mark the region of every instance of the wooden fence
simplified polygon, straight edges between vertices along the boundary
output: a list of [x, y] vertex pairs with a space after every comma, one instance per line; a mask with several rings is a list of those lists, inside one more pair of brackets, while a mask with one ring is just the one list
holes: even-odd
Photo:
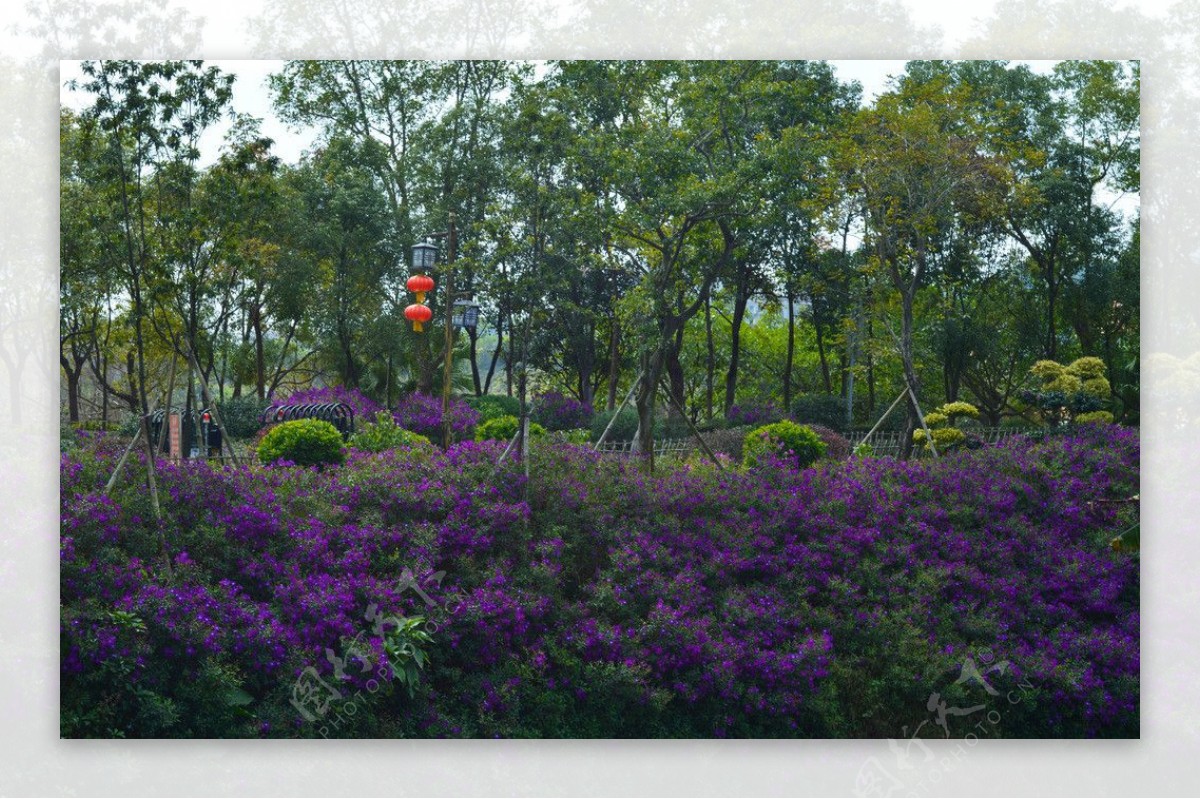
[[[655, 440], [654, 445], [654, 454], [656, 458], [686, 458], [696, 446], [696, 442], [694, 438]], [[598, 449], [599, 453], [625, 456], [636, 454], [633, 450], [634, 441], [606, 441]]]
[[[902, 450], [903, 432], [895, 430], [881, 430], [874, 433], [868, 443], [875, 456], [898, 456]], [[1010, 438], [1032, 432], [1032, 429], [1000, 427], [967, 427], [962, 429], [968, 435], [990, 445], [998, 444]], [[851, 431], [847, 436], [852, 448], [862, 443], [869, 430], [862, 429]]]

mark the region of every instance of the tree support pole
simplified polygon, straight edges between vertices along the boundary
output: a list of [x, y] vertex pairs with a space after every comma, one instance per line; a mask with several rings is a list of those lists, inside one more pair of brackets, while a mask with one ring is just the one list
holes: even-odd
[[600, 447], [605, 441], [611, 429], [620, 413], [632, 398], [644, 375], [644, 371], [639, 373], [626, 396], [622, 402], [617, 408], [601, 436], [594, 447], [594, 451], [598, 451]]
[[699, 432], [685, 412], [679, 405], [664, 380], [660, 380], [660, 389], [666, 393], [670, 404], [674, 406], [679, 412], [693, 434], [699, 443], [702, 449], [712, 462], [717, 466], [719, 470], [724, 471], [724, 468], [702, 437]]

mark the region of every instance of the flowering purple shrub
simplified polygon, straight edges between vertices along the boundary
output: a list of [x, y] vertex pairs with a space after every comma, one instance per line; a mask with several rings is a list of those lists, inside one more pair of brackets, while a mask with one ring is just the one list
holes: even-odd
[[[442, 399], [414, 392], [402, 398], [398, 403], [394, 413], [397, 424], [405, 429], [426, 437], [440, 444], [443, 439]], [[475, 427], [481, 415], [460, 398], [451, 397], [449, 409], [451, 420], [451, 431], [454, 441], [461, 441], [471, 438]]]
[[[1138, 438], [1131, 430], [1106, 425], [1036, 442], [1023, 439], [935, 460], [867, 459], [746, 472], [689, 464], [649, 477], [626, 462], [567, 445], [533, 450], [528, 486], [522, 464], [495, 467], [503, 443], [470, 441], [442, 451], [352, 452], [338, 471], [160, 463], [158, 482], [173, 573], [167, 574], [144, 481], [128, 479], [108, 498], [101, 491], [121, 448], [65, 452], [61, 461], [61, 723], [63, 736], [483, 737], [500, 736], [745, 736], [896, 737], [922, 720], [932, 691], [953, 708], [990, 701], [979, 682], [958, 681], [965, 659], [986, 651], [1007, 666], [985, 675], [992, 690], [1029, 700], [1004, 704], [1003, 735], [1018, 737], [1137, 736], [1139, 655], [1139, 559], [1110, 549], [1107, 540], [1132, 523], [1130, 504], [1096, 501], [1128, 497], [1138, 491]], [[425, 668], [411, 696], [390, 676], [382, 618], [436, 617]], [[306, 720], [294, 704], [298, 681], [308, 673], [361, 698], [355, 713]], [[349, 656], [337, 674], [349, 641], [373, 667], [367, 674]], [[949, 733], [960, 738], [973, 727], [951, 716]], [[413, 574], [430, 601], [404, 583]]]
[[273, 400], [277, 404], [298, 404], [343, 403], [351, 407], [354, 414], [356, 429], [359, 425], [371, 422], [379, 411], [384, 410], [383, 404], [369, 397], [360, 390], [341, 386], [324, 386], [310, 388], [295, 392], [285, 398]]
[[823, 425], [813, 423], [805, 424], [826, 444], [826, 450], [823, 457], [829, 460], [841, 461], [849, 458], [852, 449], [848, 439], [839, 433]]
[[585, 403], [557, 392], [549, 392], [532, 397], [532, 405], [531, 418], [550, 431], [559, 431], [586, 428], [591, 424], [593, 409], [590, 403]]
[[751, 403], [731, 406], [725, 417], [728, 427], [750, 426], [755, 427], [777, 422], [785, 418], [786, 413], [771, 402], [761, 403]]

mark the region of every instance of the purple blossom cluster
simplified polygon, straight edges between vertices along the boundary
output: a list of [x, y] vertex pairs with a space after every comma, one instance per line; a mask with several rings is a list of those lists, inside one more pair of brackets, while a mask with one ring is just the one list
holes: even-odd
[[736, 404], [731, 406], [725, 416], [728, 426], [732, 427], [745, 426], [758, 426], [777, 422], [784, 418], [788, 415], [771, 401], [760, 403]]
[[[394, 411], [395, 422], [404, 429], [420, 434], [435, 442], [441, 442], [443, 435], [442, 398], [414, 392], [400, 399]], [[455, 441], [470, 439], [480, 417], [479, 413], [464, 401], [456, 397], [451, 397], [449, 409], [452, 436]]]
[[385, 408], [383, 404], [371, 398], [358, 389], [341, 386], [319, 386], [298, 391], [279, 401], [294, 404], [343, 403], [351, 407], [354, 413], [356, 425], [368, 423], [374, 420], [377, 413]]
[[558, 431], [588, 428], [592, 422], [593, 409], [590, 403], [585, 403], [556, 391], [553, 391], [533, 396], [531, 418], [548, 430]]
[[[387, 663], [386, 642], [367, 614], [438, 617], [419, 689], [382, 691], [337, 734], [357, 736], [708, 737], [712, 736], [897, 737], [923, 713], [930, 690], [959, 705], [975, 704], [980, 687], [955, 683], [965, 653], [987, 649], [1012, 667], [987, 679], [1001, 693], [1019, 686], [1030, 701], [1005, 709], [1005, 734], [1017, 737], [1137, 736], [1139, 678], [1138, 559], [1109, 549], [1107, 541], [1131, 522], [1138, 481], [1138, 437], [1128, 429], [1095, 426], [1072, 435], [1006, 444], [934, 460], [853, 459], [799, 471], [785, 465], [738, 472], [693, 462], [651, 477], [624, 460], [599, 458], [583, 447], [538, 448], [526, 484], [523, 466], [495, 466], [503, 444], [467, 442], [443, 451], [355, 453], [337, 470], [212, 468], [203, 463], [159, 464], [165, 521], [157, 526], [143, 485], [132, 480], [108, 498], [101, 490], [120, 453], [114, 449], [72, 451], [61, 458], [62, 727], [65, 736], [316, 736], [289, 701], [295, 680], [308, 668], [338, 684], [332, 651], [357, 635], [376, 664]], [[403, 587], [405, 569], [423, 579], [428, 599]], [[362, 687], [366, 678], [347, 668], [345, 688]], [[461, 598], [451, 613], [437, 603], [451, 592]], [[160, 528], [173, 566], [165, 567]]]

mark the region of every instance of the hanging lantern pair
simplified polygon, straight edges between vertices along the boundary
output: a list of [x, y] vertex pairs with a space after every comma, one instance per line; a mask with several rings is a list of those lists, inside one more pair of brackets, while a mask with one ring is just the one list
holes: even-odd
[[419, 333], [423, 331], [423, 325], [431, 321], [432, 317], [432, 311], [425, 303], [426, 294], [433, 289], [435, 284], [432, 278], [422, 274], [418, 274], [410, 277], [407, 282], [406, 287], [416, 295], [416, 303], [407, 306], [404, 312], [405, 318], [412, 322], [414, 331]]

